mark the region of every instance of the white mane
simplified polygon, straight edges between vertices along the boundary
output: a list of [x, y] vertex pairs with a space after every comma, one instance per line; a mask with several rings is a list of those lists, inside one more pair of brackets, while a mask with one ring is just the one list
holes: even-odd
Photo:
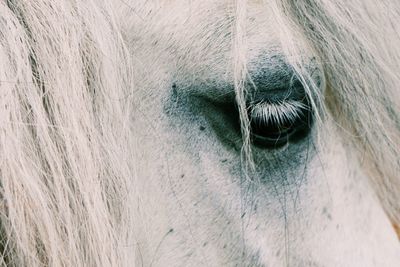
[[[135, 89], [131, 73], [133, 68], [122, 28], [115, 14], [114, 1], [10, 0], [0, 2], [0, 173], [2, 264], [9, 266], [121, 266], [128, 260], [125, 250], [135, 242], [130, 233], [130, 226], [141, 220], [134, 215], [135, 189], [135, 159], [132, 150], [135, 146], [134, 130], [129, 125], [130, 114], [134, 113], [134, 99], [130, 99], [130, 92]], [[282, 33], [281, 40], [288, 58], [311, 96], [316, 90], [304, 65], [296, 55], [305, 47], [314, 51], [322, 65], [328, 90], [325, 96], [319, 96], [314, 103], [321, 111], [321, 120], [331, 118], [337, 121], [343, 129], [343, 136], [359, 156], [392, 220], [400, 223], [400, 163], [399, 159], [400, 137], [400, 27], [397, 20], [400, 16], [400, 4], [394, 0], [292, 1], [275, 1], [274, 10], [281, 19]], [[238, 15], [234, 29], [235, 75], [237, 98], [244, 113], [244, 87], [246, 76], [244, 23], [246, 2], [237, 0]], [[242, 115], [244, 137], [248, 138], [248, 122]], [[250, 155], [248, 141], [244, 147]]]
[[0, 67], [1, 99], [0, 109], [1, 119], [1, 220], [4, 255], [2, 259], [4, 265], [29, 266], [118, 266], [123, 258], [121, 254], [125, 227], [126, 198], [133, 171], [130, 151], [126, 149], [131, 142], [130, 130], [126, 123], [129, 112], [129, 92], [134, 84], [130, 81], [128, 56], [119, 30], [107, 1], [85, 1], [80, 4], [68, 1], [2, 1], [0, 5], [1, 28]]

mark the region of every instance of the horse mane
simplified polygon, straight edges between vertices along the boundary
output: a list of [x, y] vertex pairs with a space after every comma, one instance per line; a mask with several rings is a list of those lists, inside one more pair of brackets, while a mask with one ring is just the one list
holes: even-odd
[[130, 165], [132, 154], [129, 149], [131, 142], [131, 131], [126, 122], [130, 113], [130, 91], [133, 84], [131, 80], [129, 56], [108, 1], [71, 1], [55, 0], [15, 1], [11, 0], [0, 2], [0, 36], [1, 136], [0, 152], [1, 156], [1, 207], [2, 265], [15, 266], [119, 266], [124, 258], [121, 254], [127, 219], [126, 203], [134, 168]]
[[[134, 135], [129, 123], [135, 102], [130, 96], [134, 84], [129, 53], [123, 38], [123, 30], [113, 11], [113, 1], [98, 0], [93, 1], [38, 0], [22, 1], [9, 0], [0, 2], [0, 115], [0, 153], [1, 157], [0, 180], [1, 264], [9, 266], [119, 266], [135, 257], [133, 248], [127, 256], [125, 250], [132, 238], [129, 228], [134, 224], [134, 198], [138, 196], [133, 185], [139, 178], [135, 176]], [[281, 38], [288, 58], [306, 85], [309, 95], [317, 91], [303, 62], [296, 57], [303, 47], [310, 47], [321, 61], [327, 87], [326, 96], [319, 96], [327, 113], [340, 124], [344, 138], [352, 145], [365, 166], [386, 210], [394, 222], [400, 222], [400, 183], [398, 175], [400, 168], [398, 149], [400, 145], [399, 103], [400, 65], [400, 26], [396, 23], [400, 13], [400, 5], [395, 1], [352, 0], [332, 1], [325, 0], [305, 1], [285, 0], [274, 2], [273, 7], [277, 17], [282, 19], [281, 24], [284, 33]], [[242, 13], [236, 23], [235, 54], [235, 80], [239, 103], [243, 98], [243, 81], [245, 77], [245, 60], [239, 55], [244, 41], [243, 26], [246, 14]], [[238, 0], [238, 7], [245, 7], [245, 1]]]
[[[386, 211], [394, 223], [400, 223], [400, 160], [399, 156], [400, 142], [400, 93], [399, 89], [400, 79], [400, 26], [396, 21], [400, 15], [400, 5], [397, 1], [385, 0], [378, 2], [370, 0], [330, 1], [326, 0], [302, 1], [286, 0], [281, 2], [281, 11], [284, 17], [288, 18], [287, 24], [294, 30], [289, 46], [297, 42], [301, 43], [302, 38], [315, 52], [318, 57], [324, 71], [327, 93], [323, 96], [328, 115], [337, 123], [346, 143], [359, 159]], [[299, 76], [304, 75], [304, 70], [299, 66]], [[296, 36], [296, 30], [302, 36]], [[293, 52], [297, 49], [288, 48]]]

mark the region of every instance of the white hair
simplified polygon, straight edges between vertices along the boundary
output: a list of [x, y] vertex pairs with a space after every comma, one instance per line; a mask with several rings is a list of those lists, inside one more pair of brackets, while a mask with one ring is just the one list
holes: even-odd
[[[287, 19], [287, 25], [292, 28], [294, 34], [287, 36], [294, 38], [286, 43], [293, 44], [301, 42], [303, 36], [304, 40], [315, 52], [319, 57], [324, 72], [327, 91], [324, 96], [324, 103], [329, 111], [329, 115], [340, 125], [344, 137], [351, 151], [355, 151], [369, 176], [386, 210], [394, 223], [400, 223], [400, 160], [399, 156], [400, 140], [400, 93], [399, 89], [400, 81], [400, 27], [397, 22], [400, 15], [400, 5], [397, 1], [385, 0], [379, 2], [368, 0], [331, 1], [327, 0], [301, 1], [287, 0], [281, 2], [281, 10]], [[304, 75], [301, 64], [294, 62], [300, 76]], [[295, 35], [296, 30], [301, 36]]]
[[[134, 111], [130, 91], [135, 90], [129, 53], [124, 42], [122, 30], [113, 13], [112, 1], [100, 0], [77, 1], [55, 0], [0, 1], [0, 145], [1, 165], [0, 170], [2, 265], [13, 266], [120, 266], [125, 262], [124, 247], [130, 242], [129, 229], [135, 218], [127, 195], [135, 195], [134, 150], [134, 135], [129, 124], [130, 114]], [[314, 106], [321, 110], [327, 109], [326, 115], [336, 120], [343, 130], [343, 136], [363, 162], [386, 210], [394, 222], [400, 222], [400, 164], [398, 155], [400, 144], [399, 96], [400, 74], [400, 27], [397, 22], [400, 15], [400, 4], [394, 0], [312, 0], [298, 1], [285, 0], [276, 2], [273, 6], [282, 27], [281, 41], [288, 60], [293, 66], [311, 99], [317, 94]], [[245, 41], [246, 1], [237, 0], [234, 28], [234, 76], [237, 98], [242, 115], [245, 155], [251, 155], [245, 102], [246, 60], [244, 56]], [[297, 56], [304, 47], [311, 49], [322, 66], [327, 90], [324, 96], [320, 94], [308, 70]]]
[[130, 140], [130, 129], [126, 122], [130, 109], [129, 91], [132, 86], [128, 56], [119, 29], [114, 20], [108, 1], [58, 1], [37, 0], [33, 1], [1, 1], [0, 6], [0, 72], [1, 94], [0, 102], [1, 128], [1, 219], [3, 254], [1, 260], [4, 266], [119, 266], [122, 259], [121, 248], [126, 220], [126, 196], [132, 174], [131, 153], [128, 149]]

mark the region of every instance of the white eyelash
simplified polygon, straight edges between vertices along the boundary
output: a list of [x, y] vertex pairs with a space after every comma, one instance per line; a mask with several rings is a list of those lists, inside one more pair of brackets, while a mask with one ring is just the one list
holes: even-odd
[[303, 114], [303, 111], [308, 108], [305, 104], [298, 101], [290, 100], [286, 101], [280, 101], [275, 103], [261, 102], [250, 106], [250, 114], [251, 118], [261, 120], [267, 122], [272, 122], [279, 125], [289, 122], [293, 122]]

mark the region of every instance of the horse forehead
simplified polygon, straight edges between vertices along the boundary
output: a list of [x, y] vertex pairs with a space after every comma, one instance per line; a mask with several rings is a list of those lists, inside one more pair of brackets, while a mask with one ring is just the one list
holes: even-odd
[[[131, 22], [126, 32], [132, 41], [133, 51], [137, 54], [142, 53], [146, 57], [154, 57], [156, 61], [164, 60], [170, 63], [174, 62], [180, 69], [182, 77], [185, 71], [196, 77], [196, 73], [205, 78], [218, 76], [225, 77], [230, 76], [231, 62], [233, 55], [233, 45], [235, 17], [235, 7], [233, 1], [221, 1], [210, 0], [206, 1], [160, 1], [156, 2], [148, 1], [133, 4], [134, 12], [126, 9], [126, 16], [131, 18], [135, 23]], [[248, 16], [245, 27], [246, 45], [243, 49], [250, 64], [258, 65], [261, 58], [272, 58], [276, 55], [281, 58], [282, 53], [279, 38], [279, 28], [271, 8], [259, 1], [248, 1]]]
[[[126, 6], [121, 7], [125, 16], [121, 16], [123, 20], [127, 20], [133, 30], [139, 30], [141, 35], [147, 35], [156, 31], [164, 37], [168, 37], [182, 35], [181, 43], [192, 41], [195, 39], [199, 42], [205, 43], [208, 41], [214, 41], [223, 37], [230, 40], [232, 39], [231, 33], [236, 19], [236, 9], [234, 1], [209, 0], [201, 1], [130, 1], [129, 8]], [[255, 35], [269, 35], [270, 39], [275, 35], [279, 34], [279, 28], [276, 27], [277, 22], [272, 7], [265, 2], [257, 1], [248, 1], [246, 11], [247, 22], [246, 25], [246, 33], [255, 39]]]

